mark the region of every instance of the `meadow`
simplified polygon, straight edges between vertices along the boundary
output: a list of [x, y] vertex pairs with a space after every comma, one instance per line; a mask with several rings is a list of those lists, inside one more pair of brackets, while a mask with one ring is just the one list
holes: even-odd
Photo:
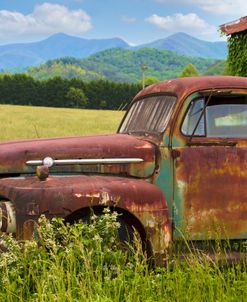
[[[35, 240], [20, 244], [12, 237], [0, 235], [0, 244], [8, 249], [0, 253], [0, 301], [17, 302], [27, 301], [76, 302], [82, 301], [117, 302], [188, 301], [247, 301], [247, 262], [221, 266], [218, 262], [211, 262], [205, 255], [189, 254], [182, 263], [176, 256], [164, 267], [152, 267], [142, 251], [140, 242], [137, 237], [127, 251], [120, 249], [117, 234], [118, 227], [117, 214], [106, 209], [105, 215], [98, 217], [93, 216], [90, 225], [80, 223], [70, 226], [65, 226], [61, 220], [55, 219], [50, 223], [42, 216]], [[24, 138], [90, 134], [115, 132], [124, 112], [44, 108], [0, 105], [1, 140]]]
[[0, 141], [6, 140], [32, 138], [49, 137], [72, 136], [98, 134], [104, 134], [116, 132], [118, 126], [124, 114], [122, 111], [96, 110], [86, 110], [62, 108], [35, 107], [29, 106], [0, 105], [0, 123], [1, 127], [0, 136]]

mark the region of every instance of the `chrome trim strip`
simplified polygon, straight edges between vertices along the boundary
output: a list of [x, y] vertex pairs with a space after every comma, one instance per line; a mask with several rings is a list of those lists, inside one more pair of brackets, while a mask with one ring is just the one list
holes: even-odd
[[[140, 163], [144, 161], [142, 158], [105, 158], [103, 159], [65, 159], [53, 160], [53, 165], [77, 165], [104, 164], [125, 164], [136, 163]], [[26, 162], [26, 165], [33, 166], [44, 165], [43, 160], [31, 160]]]

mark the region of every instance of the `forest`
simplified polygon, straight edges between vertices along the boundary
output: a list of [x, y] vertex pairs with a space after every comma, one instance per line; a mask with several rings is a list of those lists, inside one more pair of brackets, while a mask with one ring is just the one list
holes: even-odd
[[30, 76], [23, 74], [15, 74], [13, 75], [2, 75], [0, 78], [0, 104], [26, 105], [55, 107], [63, 107], [97, 109], [104, 109], [119, 110], [124, 109], [127, 105], [141, 88], [141, 84], [119, 83], [101, 79], [95, 80], [89, 82], [74, 78], [70, 79], [62, 79], [60, 76], [45, 80], [37, 80]]
[[[47, 61], [46, 63], [38, 66], [31, 67], [26, 70], [26, 74], [38, 79], [44, 79], [51, 78], [55, 76], [60, 76], [63, 78], [79, 78], [85, 81], [95, 80], [104, 78], [116, 82], [121, 82], [136, 83], [140, 81], [141, 73], [140, 66], [143, 64], [147, 65], [146, 76], [156, 77], [159, 81], [177, 77], [184, 67], [190, 63], [194, 65], [201, 74], [208, 72], [208, 68], [213, 69], [215, 64], [223, 61], [210, 58], [202, 58], [185, 56], [172, 51], [147, 48], [140, 49], [135, 51], [131, 50], [117, 48], [113, 48], [92, 55], [87, 58], [80, 59], [71, 57], [65, 57]], [[211, 69], [210, 73], [215, 72]]]

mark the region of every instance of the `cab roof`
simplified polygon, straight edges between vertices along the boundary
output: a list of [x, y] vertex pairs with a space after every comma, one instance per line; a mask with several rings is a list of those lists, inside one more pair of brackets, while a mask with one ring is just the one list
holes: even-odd
[[164, 93], [174, 94], [179, 98], [186, 96], [194, 92], [212, 89], [247, 89], [247, 77], [222, 76], [200, 76], [198, 77], [192, 77], [180, 78], [169, 80], [164, 81], [156, 84], [151, 85], [145, 88], [138, 93], [134, 99], [135, 100], [148, 95]]

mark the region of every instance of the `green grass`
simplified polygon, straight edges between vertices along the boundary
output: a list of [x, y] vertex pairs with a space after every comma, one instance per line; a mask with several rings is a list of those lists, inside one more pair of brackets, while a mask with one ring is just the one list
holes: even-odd
[[84, 110], [78, 109], [56, 108], [36, 107], [26, 106], [0, 105], [0, 123], [1, 127], [0, 136], [0, 140], [7, 140], [28, 138], [47, 137], [72, 136], [98, 134], [104, 134], [116, 132], [118, 126], [123, 116], [124, 112], [116, 111]]
[[79, 223], [66, 227], [60, 219], [54, 219], [52, 225], [42, 216], [40, 220], [40, 226], [37, 230], [38, 241], [31, 241], [21, 246], [12, 237], [2, 236], [1, 243], [8, 246], [9, 250], [0, 254], [0, 301], [52, 301], [56, 302], [75, 301], [139, 302], [188, 301], [213, 301], [247, 301], [247, 282], [246, 263], [221, 267], [216, 263], [212, 263], [202, 256], [200, 258], [192, 254], [186, 257], [184, 264], [175, 259], [165, 268], [150, 268], [146, 258], [142, 252], [140, 242], [137, 238], [133, 243], [129, 254], [119, 248], [117, 232], [118, 225], [116, 212], [112, 214], [106, 209], [105, 214], [93, 219], [90, 225]]

